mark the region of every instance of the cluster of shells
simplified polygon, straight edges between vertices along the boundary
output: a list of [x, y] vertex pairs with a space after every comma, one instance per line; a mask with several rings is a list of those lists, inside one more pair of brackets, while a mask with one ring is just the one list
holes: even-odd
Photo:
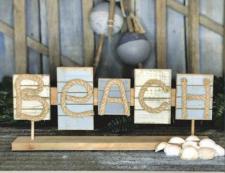
[[200, 140], [199, 137], [193, 135], [184, 139], [180, 137], [173, 137], [167, 142], [162, 142], [156, 146], [155, 151], [155, 152], [164, 151], [167, 157], [168, 156], [178, 156], [183, 160], [198, 160], [196, 159], [209, 160], [213, 159], [216, 157], [224, 157], [225, 153], [225, 149], [219, 145], [215, 143], [212, 139], [206, 138]]

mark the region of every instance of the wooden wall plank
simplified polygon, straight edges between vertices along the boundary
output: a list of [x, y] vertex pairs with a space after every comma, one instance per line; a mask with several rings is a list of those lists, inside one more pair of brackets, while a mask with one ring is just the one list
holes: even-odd
[[155, 26], [156, 19], [155, 18], [156, 14], [155, 13], [155, 0], [137, 0], [136, 3], [136, 15], [139, 17], [140, 21], [144, 28], [146, 32], [145, 35], [150, 43], [151, 47], [150, 55], [149, 56], [147, 60], [143, 63], [143, 67], [150, 68], [154, 68], [156, 65], [156, 40], [155, 35], [156, 31]]
[[[217, 76], [222, 76], [223, 72], [223, 37], [215, 32], [211, 31], [206, 28], [202, 26], [200, 28], [200, 69], [201, 73], [207, 73], [207, 74], [211, 73]], [[214, 1], [208, 0], [200, 0], [200, 12], [201, 14], [222, 25], [223, 24], [224, 4], [224, 0], [218, 0]]]
[[[31, 37], [38, 41], [40, 41], [39, 21], [39, 2], [36, 0], [28, 0], [26, 4], [28, 8], [26, 8], [26, 19], [27, 23], [26, 26], [27, 34]], [[39, 53], [34, 50], [33, 50], [30, 48], [28, 48], [28, 69], [29, 73], [40, 73], [42, 68], [41, 65], [41, 58]]]
[[[83, 29], [82, 18], [82, 1], [84, 0], [59, 0], [60, 4], [60, 35], [61, 51], [64, 56], [70, 57], [71, 60], [78, 63], [79, 64], [83, 65], [84, 63], [83, 44], [84, 46], [83, 37], [83, 32], [82, 27]], [[67, 66], [69, 66], [69, 64], [65, 64], [65, 63], [62, 58], [62, 65]]]
[[16, 73], [26, 73], [27, 71], [27, 51], [26, 34], [26, 30], [25, 11], [26, 5], [25, 0], [14, 0], [14, 35], [15, 61], [15, 68]]
[[200, 69], [200, 63], [199, 44], [199, 0], [189, 0], [188, 3], [188, 71], [191, 72], [195, 73], [199, 73]]
[[59, 12], [58, 14], [59, 9], [58, 4], [58, 0], [48, 0], [47, 2], [48, 16], [47, 14], [48, 24], [48, 35], [49, 53], [50, 68], [51, 74], [51, 81], [54, 81], [56, 78], [56, 67], [59, 66], [60, 66], [60, 52], [59, 33]]
[[[200, 15], [200, 24], [202, 25], [210, 30], [211, 30], [223, 36], [224, 34], [223, 25], [222, 25], [217, 22], [216, 22], [208, 17], [204, 15]], [[168, 7], [186, 16], [188, 16], [188, 8], [184, 6], [182, 6], [184, 5], [175, 1], [177, 0], [167, 0], [167, 3]], [[213, 2], [215, 2], [214, 0]], [[187, 0], [186, 1], [187, 3]]]
[[[176, 75], [176, 73], [185, 73], [186, 71], [186, 59], [185, 40], [185, 16], [182, 14], [178, 13], [175, 11], [169, 8], [167, 10], [167, 16], [168, 14], [167, 21], [167, 60], [168, 68], [174, 69], [172, 70], [174, 79]], [[179, 0], [179, 3], [184, 4], [184, 0]]]
[[90, 12], [92, 8], [93, 4], [93, 1], [87, 0], [82, 0], [82, 12], [83, 34], [83, 51], [84, 65], [87, 66], [91, 66], [93, 65], [94, 49], [94, 34], [91, 28], [89, 18]]
[[[224, 5], [224, 19], [223, 23], [224, 29], [223, 44], [223, 71], [224, 85], [225, 87], [225, 2]], [[225, 117], [224, 119], [224, 130], [225, 128]], [[225, 116], [225, 110], [224, 112], [224, 118]]]
[[[223, 76], [225, 80], [225, 34], [224, 34], [223, 39]], [[224, 29], [224, 33], [225, 33], [225, 2], [224, 5], [224, 19], [223, 23]], [[224, 121], [225, 122], [225, 118]], [[225, 123], [224, 124], [225, 127]], [[225, 83], [224, 84], [225, 86]]]
[[156, 3], [156, 38], [157, 60], [157, 67], [160, 68], [166, 68], [167, 66], [167, 60], [166, 55], [167, 55], [166, 36], [167, 38], [166, 27], [167, 26], [166, 23], [167, 18], [166, 15], [167, 11], [166, 6], [166, 0], [157, 0]]
[[[7, 34], [5, 35], [4, 31], [5, 29], [8, 30], [8, 29], [0, 24], [0, 32], [4, 32], [2, 33], [0, 35], [0, 48], [1, 46], [0, 55], [0, 82], [3, 76], [11, 76], [14, 72], [15, 68], [14, 67], [14, 52], [13, 39], [9, 36]], [[1, 0], [0, 1], [0, 20], [6, 22], [7, 24], [12, 26], [13, 24], [13, 0], [7, 0], [9, 1]], [[10, 35], [13, 35], [13, 31], [11, 32], [12, 34]]]
[[[43, 45], [47, 45], [48, 43], [48, 30], [47, 13], [47, 3], [46, 1], [48, 0], [39, 0], [40, 4], [40, 34], [41, 38], [40, 36], [40, 41]], [[50, 70], [49, 65], [50, 67], [49, 63], [50, 65], [49, 59], [47, 55], [48, 55], [48, 50], [47, 48], [47, 52], [46, 54], [42, 54], [42, 72], [45, 74], [49, 74]]]
[[[87, 81], [92, 87], [93, 90], [93, 68], [83, 67], [84, 68], [64, 67], [59, 67], [61, 68], [57, 68], [57, 80], [58, 102], [58, 129], [61, 130], [93, 130], [94, 128], [94, 119], [93, 115], [87, 116], [77, 115], [79, 116], [72, 116], [63, 111], [63, 109], [61, 105], [62, 89], [66, 84], [68, 82], [72, 80], [79, 79]], [[67, 100], [66, 102], [66, 106], [69, 110], [77, 113], [81, 113], [85, 111], [93, 111], [94, 107], [93, 98], [93, 92], [92, 95], [88, 101], [84, 103], [80, 104], [72, 102]], [[83, 86], [76, 85], [69, 88], [67, 92], [69, 96], [83, 97], [87, 95], [87, 92]]]
[[[139, 95], [140, 91], [140, 87], [144, 87], [143, 86], [147, 81], [152, 80], [159, 80], [164, 83], [167, 87], [171, 88], [172, 73], [171, 70], [153, 69], [135, 69], [135, 102], [134, 119], [134, 123], [139, 124], [170, 124], [171, 122], [171, 106], [166, 107], [166, 109], [158, 113], [154, 112], [149, 112], [143, 108], [144, 107], [140, 105]], [[157, 86], [153, 85], [155, 86], [148, 87], [148, 88], [144, 95], [144, 100], [147, 105], [153, 108], [157, 108], [158, 107], [164, 102], [171, 104], [171, 91], [169, 91], [165, 93], [162, 89], [161, 87]]]

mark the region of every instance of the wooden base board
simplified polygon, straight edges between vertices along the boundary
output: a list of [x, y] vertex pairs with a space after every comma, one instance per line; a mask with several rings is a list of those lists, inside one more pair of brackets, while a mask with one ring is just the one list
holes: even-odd
[[164, 141], [168, 141], [169, 136], [37, 136], [32, 142], [30, 137], [26, 136], [22, 137], [17, 137], [12, 143], [12, 151], [32, 151], [65, 150], [119, 150], [154, 150], [157, 144]]

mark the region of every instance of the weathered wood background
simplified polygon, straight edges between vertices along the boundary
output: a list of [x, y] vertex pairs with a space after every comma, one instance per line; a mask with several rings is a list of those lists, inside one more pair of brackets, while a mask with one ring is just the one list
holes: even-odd
[[[4, 0], [0, 0], [0, 81], [4, 75], [11, 75], [14, 73], [51, 73], [53, 78], [55, 78], [56, 66], [91, 66], [93, 62], [94, 52], [98, 38], [92, 31], [89, 25], [89, 15], [91, 7], [102, 0]], [[224, 12], [225, 4], [224, 0], [131, 0], [133, 10], [140, 19], [145, 28], [147, 37], [151, 44], [151, 54], [144, 64], [144, 68], [173, 68], [173, 74], [189, 72], [213, 73], [217, 76], [221, 76], [225, 73], [224, 32]], [[106, 40], [103, 50], [102, 59], [96, 75], [102, 77], [133, 77], [133, 73], [127, 73], [127, 68], [124, 64], [119, 61], [115, 51], [115, 47], [120, 35], [114, 37], [111, 47]], [[133, 67], [129, 68], [131, 71]]]

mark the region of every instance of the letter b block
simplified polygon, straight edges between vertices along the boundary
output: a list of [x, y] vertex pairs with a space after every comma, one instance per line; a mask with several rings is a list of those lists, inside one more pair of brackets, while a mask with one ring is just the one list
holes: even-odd
[[13, 90], [14, 112], [14, 119], [17, 120], [26, 120], [35, 121], [46, 120], [50, 120], [50, 89], [49, 84], [50, 80], [48, 75], [38, 75], [23, 74], [19, 75], [14, 75], [13, 78]]

